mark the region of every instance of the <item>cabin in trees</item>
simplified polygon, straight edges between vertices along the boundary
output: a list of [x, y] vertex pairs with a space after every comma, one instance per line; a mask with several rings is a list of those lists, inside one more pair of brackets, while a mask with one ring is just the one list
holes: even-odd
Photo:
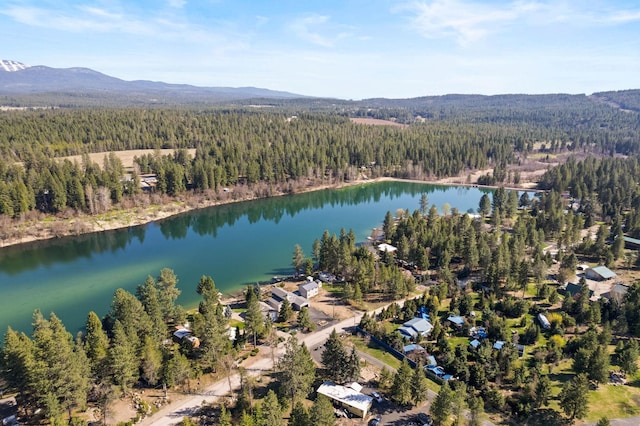
[[335, 405], [341, 406], [358, 417], [365, 418], [370, 409], [371, 409], [373, 398], [360, 392], [352, 387], [342, 386], [326, 380], [317, 390], [317, 393], [325, 396], [330, 399], [333, 403]]
[[191, 344], [193, 348], [197, 348], [200, 344], [200, 340], [196, 337], [192, 335], [190, 330], [184, 327], [177, 327], [176, 331], [173, 334], [174, 338], [179, 342], [187, 341]]
[[378, 245], [378, 249], [380, 252], [384, 252], [393, 253], [397, 251], [397, 248], [393, 246], [386, 243], [383, 243]]
[[598, 266], [587, 269], [585, 272], [586, 279], [588, 279], [599, 281], [603, 281], [613, 279], [616, 277], [615, 273], [605, 266]]

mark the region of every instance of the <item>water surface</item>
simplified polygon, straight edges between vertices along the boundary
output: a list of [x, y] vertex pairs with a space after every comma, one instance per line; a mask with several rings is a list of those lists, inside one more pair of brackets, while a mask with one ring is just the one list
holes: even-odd
[[441, 209], [446, 204], [463, 212], [477, 209], [481, 195], [489, 190], [468, 187], [440, 186], [402, 182], [382, 182], [330, 190], [217, 206], [181, 214], [164, 220], [130, 228], [26, 244], [0, 249], [0, 332], [4, 333], [8, 326], [30, 333], [32, 312], [38, 308], [47, 316], [53, 310], [72, 333], [81, 329], [90, 309], [102, 316], [107, 313], [114, 291], [120, 287], [132, 292], [150, 275], [156, 278], [163, 267], [172, 268], [179, 279], [178, 287], [183, 291], [177, 302], [186, 307], [195, 306], [200, 299], [194, 288], [202, 275], [211, 275], [220, 291], [230, 293], [248, 284], [292, 273], [292, 255], [295, 244], [300, 244], [308, 257], [312, 254], [312, 242], [326, 230], [338, 234], [341, 228], [353, 229], [359, 241], [364, 241], [373, 228], [380, 225], [387, 211], [394, 213], [398, 209], [418, 210], [421, 194], [428, 193], [429, 203]]

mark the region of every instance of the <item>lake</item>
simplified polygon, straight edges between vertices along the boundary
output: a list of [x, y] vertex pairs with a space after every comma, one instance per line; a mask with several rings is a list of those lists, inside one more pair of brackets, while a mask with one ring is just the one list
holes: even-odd
[[221, 293], [230, 293], [248, 284], [293, 274], [292, 257], [295, 244], [300, 244], [307, 256], [311, 258], [313, 241], [320, 238], [325, 230], [338, 234], [341, 228], [353, 229], [359, 242], [365, 241], [374, 227], [380, 226], [388, 210], [395, 214], [397, 209], [417, 210], [422, 193], [428, 194], [429, 203], [441, 210], [445, 203], [461, 212], [476, 211], [482, 194], [491, 190], [470, 187], [444, 186], [404, 182], [386, 181], [330, 190], [217, 206], [181, 214], [164, 220], [130, 228], [12, 246], [0, 249], [0, 329], [4, 335], [7, 326], [30, 334], [32, 313], [39, 308], [46, 317], [53, 311], [61, 318], [70, 332], [74, 333], [83, 328], [87, 313], [93, 309], [100, 317], [107, 313], [114, 291], [120, 287], [132, 292], [149, 276], [157, 277], [161, 269], [166, 267], [174, 270], [179, 279], [178, 287], [183, 291], [177, 302], [188, 308], [197, 305], [200, 297], [195, 290], [201, 275], [211, 275]]

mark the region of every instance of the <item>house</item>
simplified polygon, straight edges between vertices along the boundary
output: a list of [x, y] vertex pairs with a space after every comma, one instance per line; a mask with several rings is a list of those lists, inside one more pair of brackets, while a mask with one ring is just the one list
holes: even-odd
[[271, 297], [267, 300], [267, 304], [271, 307], [276, 311], [279, 312], [283, 303], [285, 299], [288, 300], [294, 310], [299, 311], [304, 307], [309, 307], [309, 301], [304, 297], [296, 295], [287, 291], [282, 288], [278, 287], [273, 287], [271, 291]]
[[621, 303], [629, 290], [628, 286], [622, 283], [615, 283], [611, 288], [609, 292], [603, 293], [602, 296], [609, 300], [614, 302]]
[[298, 285], [298, 290], [301, 296], [307, 299], [314, 297], [318, 294], [320, 286], [318, 282], [314, 281], [307, 282]]
[[173, 334], [177, 341], [181, 342], [186, 341], [190, 342], [193, 348], [197, 348], [200, 344], [200, 340], [196, 337], [191, 335], [191, 331], [183, 326], [179, 326]]
[[320, 272], [318, 275], [319, 280], [322, 282], [329, 283], [333, 283], [336, 279], [336, 278], [333, 274], [326, 272]]
[[384, 243], [378, 245], [378, 250], [382, 252], [386, 252], [393, 253], [397, 251], [397, 248], [391, 245]]
[[544, 329], [548, 329], [552, 326], [551, 325], [549, 321], [544, 314], [540, 313], [539, 313], [537, 317], [541, 325]]
[[426, 320], [422, 318], [413, 318], [412, 320], [405, 322], [402, 326], [398, 328], [398, 332], [399, 332], [406, 337], [410, 338], [414, 338], [418, 336], [424, 336], [428, 335], [431, 331], [433, 327], [431, 323]]
[[479, 340], [475, 339], [474, 339], [470, 342], [470, 346], [475, 349], [476, 349], [480, 346], [481, 342]]
[[637, 239], [625, 236], [624, 238], [625, 248], [636, 250], [640, 249], [640, 239]]
[[[565, 287], [565, 292], [571, 296], [573, 298], [574, 298], [580, 293], [581, 287], [579, 284], [571, 283], [567, 283]], [[589, 298], [591, 298], [594, 294], [593, 290], [589, 289]]]
[[403, 352], [406, 354], [408, 354], [412, 352], [423, 351], [424, 351], [424, 348], [421, 346], [417, 344], [411, 344], [403, 347]]
[[594, 280], [601, 281], [612, 279], [616, 277], [615, 273], [605, 266], [597, 266], [587, 269], [585, 272], [586, 278]]
[[450, 316], [446, 319], [450, 322], [455, 326], [457, 327], [461, 327], [464, 323], [464, 318], [461, 316]]
[[506, 343], [505, 341], [501, 341], [499, 340], [495, 342], [492, 349], [501, 350]]
[[372, 406], [373, 397], [361, 393], [350, 387], [342, 386], [326, 380], [317, 390], [317, 393], [325, 396], [331, 400], [335, 405], [339, 405], [358, 417], [365, 418]]

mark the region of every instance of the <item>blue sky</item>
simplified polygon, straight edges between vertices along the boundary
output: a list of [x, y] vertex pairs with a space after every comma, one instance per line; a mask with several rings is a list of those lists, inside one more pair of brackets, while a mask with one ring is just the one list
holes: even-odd
[[525, 1], [479, 0], [268, 0], [105, 0], [85, 1], [63, 0], [3, 0], [0, 4], [0, 58], [15, 60], [31, 65], [62, 67], [84, 66], [126, 80], [142, 79], [207, 86], [254, 86], [315, 96], [357, 99], [376, 97], [402, 98], [451, 93], [497, 94], [502, 93], [591, 93], [596, 91], [640, 88], [640, 3], [636, 0], [537, 0]]

